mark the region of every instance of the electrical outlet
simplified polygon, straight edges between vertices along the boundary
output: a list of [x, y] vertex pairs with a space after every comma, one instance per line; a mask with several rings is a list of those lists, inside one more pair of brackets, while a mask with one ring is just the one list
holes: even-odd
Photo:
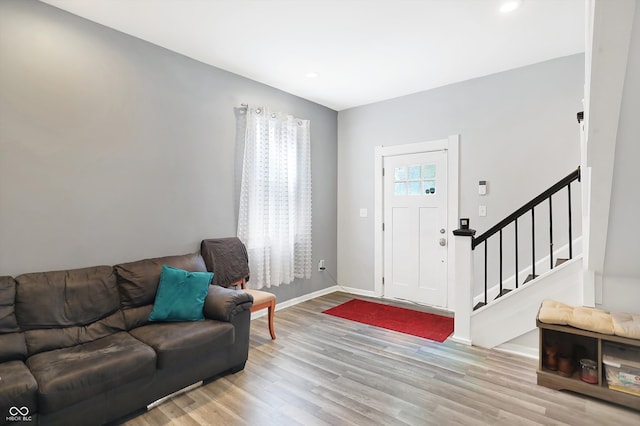
[[480, 205], [479, 208], [479, 216], [482, 217], [486, 217], [487, 213], [486, 206], [484, 205]]
[[318, 265], [318, 271], [320, 272], [325, 270], [325, 261], [324, 259], [320, 259]]

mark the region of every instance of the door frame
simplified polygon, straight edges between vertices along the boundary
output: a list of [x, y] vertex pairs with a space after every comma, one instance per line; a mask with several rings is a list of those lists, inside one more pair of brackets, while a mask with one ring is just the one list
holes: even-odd
[[447, 310], [455, 311], [455, 241], [450, 232], [457, 228], [459, 197], [459, 135], [455, 134], [444, 139], [408, 144], [388, 146], [376, 146], [374, 152], [375, 156], [374, 173], [374, 294], [382, 298], [384, 289], [383, 283], [384, 269], [384, 236], [383, 232], [384, 202], [383, 166], [385, 157], [407, 154], [413, 154], [436, 151], [446, 151], [447, 157], [447, 226], [448, 230], [447, 239]]

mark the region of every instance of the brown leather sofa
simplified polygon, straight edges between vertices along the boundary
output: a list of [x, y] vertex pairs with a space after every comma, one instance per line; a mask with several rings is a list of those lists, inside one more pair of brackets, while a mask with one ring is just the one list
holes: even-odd
[[149, 259], [112, 266], [98, 266], [72, 270], [24, 274], [16, 277], [0, 277], [0, 424], [88, 425], [109, 423], [141, 409], [160, 398], [199, 381], [243, 369], [248, 356], [251, 298], [247, 293], [213, 285], [209, 287], [203, 310], [205, 321], [150, 323], [147, 319], [152, 309], [163, 264], [194, 272], [207, 272], [202, 255], [196, 254]]

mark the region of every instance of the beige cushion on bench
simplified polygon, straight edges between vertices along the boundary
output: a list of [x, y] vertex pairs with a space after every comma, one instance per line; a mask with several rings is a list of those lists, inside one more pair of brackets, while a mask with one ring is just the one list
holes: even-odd
[[542, 322], [550, 324], [567, 325], [586, 330], [607, 334], [614, 334], [613, 322], [611, 318], [611, 314], [600, 309], [587, 307], [575, 307], [556, 301], [549, 299], [545, 299], [542, 304], [537, 318]]
[[640, 339], [640, 314], [635, 314], [615, 312], [611, 314], [613, 323], [614, 330], [616, 335], [636, 339]]
[[609, 312], [600, 309], [588, 307], [575, 307], [549, 299], [545, 299], [542, 304], [538, 316], [539, 321], [550, 324], [567, 325], [582, 329], [610, 335], [614, 333], [614, 328], [612, 316]]
[[573, 307], [569, 305], [549, 299], [545, 299], [540, 308], [538, 315], [538, 320], [544, 323], [563, 325], [569, 325], [578, 328], [605, 334], [614, 335], [636, 339], [640, 339], [640, 314], [635, 314], [616, 312], [610, 313], [600, 309], [588, 307]]
[[587, 307], [574, 307], [573, 314], [568, 324], [574, 327], [582, 329], [610, 335], [614, 334], [613, 322], [611, 318], [611, 314], [608, 312], [600, 309]]
[[568, 324], [573, 314], [574, 307], [566, 304], [549, 299], [545, 299], [542, 303], [538, 316], [538, 319], [542, 322], [549, 324], [566, 325]]

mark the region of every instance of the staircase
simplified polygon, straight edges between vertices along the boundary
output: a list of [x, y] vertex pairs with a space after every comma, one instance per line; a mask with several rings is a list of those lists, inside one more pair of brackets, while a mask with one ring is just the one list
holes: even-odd
[[471, 334], [473, 344], [481, 347], [492, 348], [526, 334], [536, 329], [535, 319], [540, 305], [545, 298], [560, 300], [567, 304], [578, 305], [582, 304], [582, 257], [581, 255], [539, 276], [529, 285], [523, 286], [492, 302], [487, 306], [472, 313], [471, 318]]
[[539, 306], [544, 298], [552, 298], [570, 304], [582, 304], [583, 276], [581, 238], [574, 239], [572, 205], [580, 202], [572, 199], [572, 184], [580, 182], [580, 168], [578, 168], [482, 234], [476, 237], [473, 229], [461, 229], [454, 231], [456, 242], [456, 328], [453, 339], [466, 343], [488, 348], [493, 348], [532, 332], [536, 328], [535, 320]]

